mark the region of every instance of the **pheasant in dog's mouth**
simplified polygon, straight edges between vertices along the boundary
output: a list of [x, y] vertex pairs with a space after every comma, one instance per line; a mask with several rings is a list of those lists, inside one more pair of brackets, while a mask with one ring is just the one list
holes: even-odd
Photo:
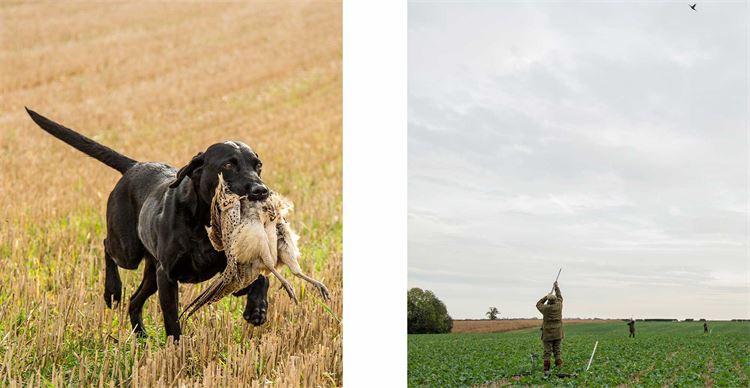
[[219, 180], [211, 205], [211, 216], [210, 225], [207, 229], [209, 239], [216, 250], [225, 252], [227, 259], [226, 268], [201, 294], [186, 307], [182, 314], [187, 313], [186, 319], [206, 304], [214, 303], [229, 294], [247, 287], [261, 273], [271, 272], [279, 280], [291, 299], [298, 303], [293, 287], [278, 271], [277, 267], [286, 264], [293, 274], [309, 282], [317, 288], [324, 300], [329, 300], [329, 292], [324, 284], [302, 273], [298, 263], [300, 253], [297, 244], [298, 236], [291, 228], [285, 217], [293, 208], [292, 203], [278, 193], [272, 192], [265, 201], [251, 201], [230, 191], [229, 187], [220, 173]]

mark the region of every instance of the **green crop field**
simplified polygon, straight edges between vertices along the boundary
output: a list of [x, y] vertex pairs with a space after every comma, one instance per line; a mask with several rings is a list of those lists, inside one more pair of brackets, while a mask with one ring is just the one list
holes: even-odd
[[[709, 322], [711, 333], [704, 336], [701, 322], [638, 322], [636, 339], [628, 338], [627, 324], [621, 323], [566, 325], [563, 346], [564, 366], [545, 376], [542, 370], [542, 346], [538, 328], [502, 333], [473, 333], [430, 335], [408, 335], [408, 381], [410, 387], [427, 386], [490, 386], [543, 384], [553, 386], [613, 386], [620, 385], [665, 386], [714, 386], [750, 387], [750, 322]], [[596, 340], [600, 341], [590, 371], [584, 372]], [[532, 365], [532, 355], [538, 358]]]

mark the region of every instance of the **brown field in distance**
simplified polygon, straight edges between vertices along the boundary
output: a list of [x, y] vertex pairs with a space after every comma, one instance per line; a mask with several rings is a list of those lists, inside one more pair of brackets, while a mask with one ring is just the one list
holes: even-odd
[[[453, 320], [453, 324], [452, 333], [490, 333], [511, 331], [537, 327], [538, 329], [542, 324], [542, 319], [500, 319], [496, 320]], [[563, 325], [586, 323], [598, 323], [621, 322], [617, 320], [604, 320], [582, 319], [563, 319]]]
[[[341, 86], [341, 4], [337, 2], [189, 3], [14, 3], [0, 4], [0, 268], [0, 386], [28, 385], [67, 386], [220, 386], [341, 386], [342, 378]], [[136, 271], [120, 270], [123, 283], [123, 306], [108, 310], [102, 298], [104, 273], [102, 242], [106, 234], [104, 217], [107, 196], [120, 174], [43, 132], [26, 116], [24, 105], [139, 161], [162, 161], [179, 168], [212, 143], [232, 139], [243, 140], [259, 153], [264, 163], [263, 178], [271, 188], [289, 197], [296, 205], [291, 221], [301, 236], [301, 268], [327, 285], [333, 298], [326, 307], [315, 292], [284, 270], [301, 300], [295, 307], [275, 279], [270, 280], [268, 324], [253, 330], [240, 316], [246, 299], [229, 297], [200, 311], [183, 326], [183, 337], [178, 346], [166, 344], [157, 294], [148, 299], [143, 314], [149, 339], [131, 337], [126, 303], [140, 282], [143, 265]], [[180, 286], [180, 302], [184, 307], [206, 284]]]

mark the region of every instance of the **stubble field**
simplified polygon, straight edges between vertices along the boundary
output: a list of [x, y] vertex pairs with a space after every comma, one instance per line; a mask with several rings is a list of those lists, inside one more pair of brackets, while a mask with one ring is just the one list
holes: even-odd
[[[542, 319], [500, 319], [494, 320], [482, 319], [480, 320], [453, 320], [453, 325], [451, 333], [495, 333], [511, 331], [535, 327], [537, 329], [541, 327], [542, 323]], [[563, 319], [564, 325], [577, 324], [594, 324], [615, 322], [611, 320], [571, 319]]]
[[[469, 387], [473, 386], [492, 387], [513, 385], [526, 386], [670, 386], [689, 387], [704, 386], [745, 387], [750, 385], [750, 322], [709, 322], [711, 334], [703, 334], [702, 322], [637, 322], [636, 339], [628, 338], [628, 328], [625, 322], [616, 323], [578, 324], [566, 326], [562, 350], [564, 365], [560, 368], [553, 368], [549, 376], [544, 375], [542, 365], [542, 345], [539, 328], [534, 328], [502, 333], [474, 333], [427, 335], [408, 335], [408, 379], [410, 387]], [[597, 340], [598, 346], [589, 371], [585, 370]]]
[[[28, 385], [233, 386], [338, 386], [342, 384], [341, 67], [341, 5], [337, 2], [284, 2], [203, 4], [195, 3], [0, 3], [0, 303], [0, 386]], [[295, 307], [274, 279], [269, 290], [269, 312], [267, 325], [253, 329], [241, 317], [245, 299], [231, 297], [203, 309], [186, 323], [179, 345], [166, 344], [157, 294], [147, 301], [143, 315], [149, 338], [140, 340], [131, 334], [126, 301], [140, 283], [143, 265], [136, 271], [119, 270], [123, 281], [123, 304], [114, 310], [107, 309], [102, 298], [104, 273], [102, 242], [106, 234], [104, 214], [107, 196], [120, 174], [46, 134], [27, 117], [25, 105], [139, 161], [162, 161], [179, 168], [212, 143], [233, 139], [242, 140], [258, 152], [264, 163], [264, 182], [296, 203], [291, 223], [301, 235], [302, 269], [328, 286], [333, 299], [325, 306], [316, 293], [285, 271], [301, 299]], [[184, 307], [205, 285], [180, 285], [180, 303]]]

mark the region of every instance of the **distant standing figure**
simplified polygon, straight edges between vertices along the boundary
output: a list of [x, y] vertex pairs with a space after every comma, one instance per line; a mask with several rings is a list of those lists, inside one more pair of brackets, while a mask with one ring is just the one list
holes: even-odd
[[629, 327], [629, 337], [635, 338], [635, 322], [631, 317], [631, 319], [627, 324]]
[[704, 330], [704, 334], [709, 333], [709, 331], [708, 327], [707, 322], [704, 322], [703, 326]]
[[562, 366], [563, 362], [561, 355], [561, 342], [564, 336], [562, 325], [562, 315], [563, 299], [557, 281], [554, 284], [554, 294], [550, 293], [541, 298], [537, 303], [536, 307], [543, 315], [542, 334], [541, 338], [543, 342], [544, 350], [544, 371], [548, 372], [550, 368], [550, 353], [554, 353], [556, 367]]

